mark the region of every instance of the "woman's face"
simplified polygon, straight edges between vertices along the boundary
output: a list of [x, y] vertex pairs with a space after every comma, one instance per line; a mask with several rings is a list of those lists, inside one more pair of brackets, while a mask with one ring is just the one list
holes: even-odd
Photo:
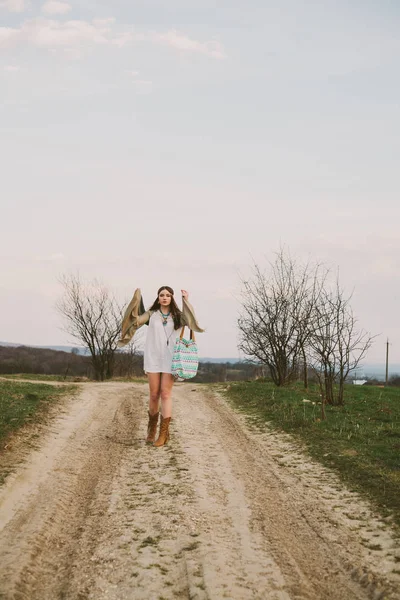
[[159, 293], [158, 299], [159, 299], [160, 306], [164, 306], [166, 307], [170, 305], [171, 303], [172, 295], [168, 290], [164, 289]]

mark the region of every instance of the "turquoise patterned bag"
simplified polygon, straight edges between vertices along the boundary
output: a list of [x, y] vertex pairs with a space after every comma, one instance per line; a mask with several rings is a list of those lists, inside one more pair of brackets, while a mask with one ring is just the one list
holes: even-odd
[[180, 336], [176, 338], [173, 354], [172, 363], [172, 374], [183, 379], [191, 379], [197, 374], [198, 366], [198, 350], [193, 331], [190, 329], [190, 339], [188, 340], [183, 337], [185, 328], [185, 326], [183, 326]]

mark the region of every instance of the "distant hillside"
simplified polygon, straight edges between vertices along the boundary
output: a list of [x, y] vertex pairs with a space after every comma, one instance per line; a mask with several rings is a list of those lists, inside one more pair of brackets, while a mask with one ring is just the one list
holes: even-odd
[[[0, 374], [25, 374], [74, 376], [81, 377], [94, 378], [95, 374], [90, 356], [83, 353], [74, 353], [70, 351], [64, 351], [70, 347], [60, 346], [65, 350], [20, 345], [7, 343], [6, 345], [0, 343]], [[116, 353], [113, 373], [115, 377], [135, 376], [143, 374], [143, 357], [126, 353]]]
[[[386, 373], [386, 368], [385, 364], [365, 364], [357, 368], [353, 373], [353, 375], [355, 374], [357, 378], [361, 379], [366, 378], [372, 378], [384, 381]], [[389, 364], [389, 378], [395, 375], [400, 375], [400, 364]]]
[[[89, 353], [88, 349], [76, 346], [44, 346], [30, 345], [19, 343], [14, 343], [4, 342], [0, 341], [0, 346], [11, 347], [15, 348], [23, 346], [33, 348], [39, 348], [65, 352], [69, 353], [73, 350], [77, 351], [79, 355], [88, 355]], [[238, 358], [223, 358], [203, 357], [200, 359], [202, 362], [219, 363], [237, 363], [242, 361]]]
[[219, 358], [205, 357], [201, 357], [200, 360], [201, 362], [218, 363], [237, 363], [242, 362], [242, 360], [238, 358]]
[[[385, 378], [385, 364], [373, 363], [360, 365], [352, 374], [353, 377], [358, 379], [369, 378], [377, 379], [383, 381]], [[1, 342], [0, 340], [0, 346], [15, 348], [24, 346], [29, 348], [46, 349], [70, 353], [74, 350], [81, 356], [88, 356], [88, 349], [76, 346], [39, 346], [17, 343]], [[232, 357], [223, 358], [207, 357], [200, 357], [200, 361], [204, 363], [222, 364], [227, 363], [233, 364], [236, 363], [245, 362], [241, 359]], [[389, 364], [389, 377], [396, 375], [400, 375], [400, 364]], [[143, 354], [142, 352], [138, 352], [139, 356]]]
[[90, 376], [91, 372], [91, 368], [90, 357], [68, 352], [58, 351], [46, 348], [30, 347], [16, 344], [14, 345], [8, 344], [6, 345], [0, 345], [0, 374], [34, 373], [40, 375], [69, 375], [82, 377]]
[[0, 346], [11, 347], [15, 348], [19, 347], [23, 347], [36, 348], [46, 349], [70, 353], [73, 350], [78, 351], [76, 352], [81, 355], [85, 355], [89, 354], [88, 349], [76, 346], [45, 346], [31, 345], [20, 343], [14, 343], [4, 342], [0, 341]]
[[[71, 352], [71, 348], [66, 346], [57, 346], [58, 349], [27, 346], [9, 343], [0, 344], [0, 374], [32, 374], [44, 376], [56, 375], [94, 379], [95, 374], [90, 356]], [[257, 373], [257, 367], [244, 363], [236, 364], [227, 364], [229, 359], [213, 359], [207, 358], [200, 361], [199, 369], [194, 381], [201, 382], [210, 382], [244, 380], [253, 378]], [[115, 361], [113, 365], [113, 377], [128, 377], [143, 376], [143, 353], [133, 355], [128, 352], [118, 352], [115, 356]], [[230, 360], [237, 363], [236, 359]]]

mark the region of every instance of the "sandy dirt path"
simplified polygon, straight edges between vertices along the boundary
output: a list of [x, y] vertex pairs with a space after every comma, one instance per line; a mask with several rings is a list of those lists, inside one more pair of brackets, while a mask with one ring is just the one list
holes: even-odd
[[43, 431], [40, 442], [0, 487], [0, 599], [6, 600], [117, 600], [220, 599], [335, 600], [400, 598], [400, 546], [386, 521], [378, 518], [364, 501], [344, 488], [332, 473], [306, 458], [287, 435], [257, 430], [244, 416], [232, 410], [220, 395], [205, 386], [184, 383], [174, 387], [174, 417], [171, 427], [171, 443], [160, 450], [145, 444], [147, 387], [142, 384], [112, 383], [82, 385], [80, 394], [67, 400]]

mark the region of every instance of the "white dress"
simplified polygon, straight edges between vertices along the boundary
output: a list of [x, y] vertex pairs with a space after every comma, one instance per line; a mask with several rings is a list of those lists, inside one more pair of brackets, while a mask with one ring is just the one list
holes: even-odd
[[172, 358], [175, 341], [179, 334], [179, 330], [174, 330], [174, 322], [171, 315], [168, 316], [166, 327], [163, 324], [163, 319], [159, 311], [155, 311], [150, 317], [145, 346], [144, 355], [144, 371], [147, 373], [172, 373]]

